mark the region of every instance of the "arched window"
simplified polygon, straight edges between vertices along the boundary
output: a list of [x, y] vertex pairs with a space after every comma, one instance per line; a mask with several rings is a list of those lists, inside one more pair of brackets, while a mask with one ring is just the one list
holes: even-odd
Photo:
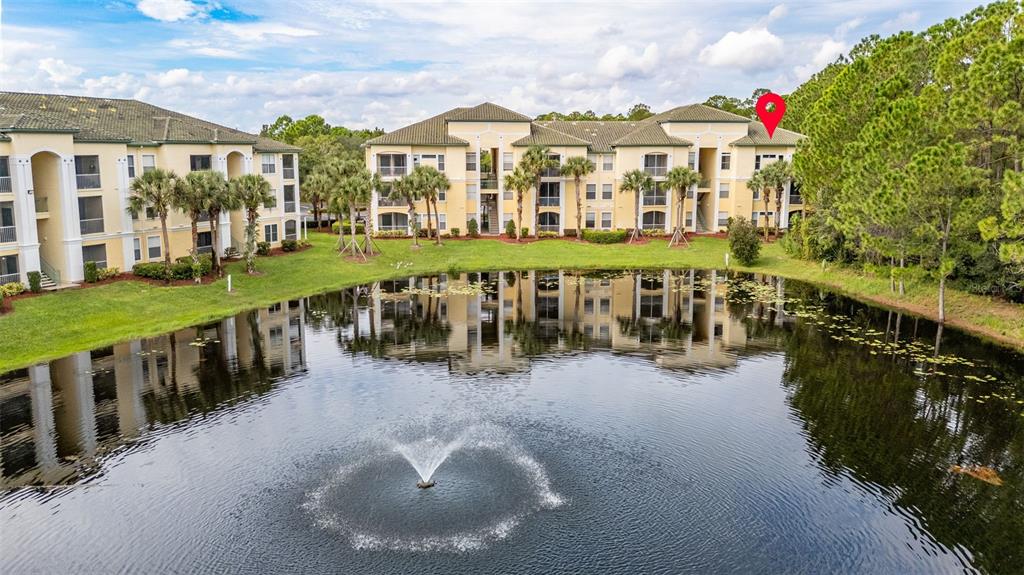
[[539, 216], [539, 225], [540, 231], [550, 231], [559, 232], [559, 214], [555, 212], [542, 212]]
[[404, 213], [383, 213], [379, 215], [378, 230], [381, 231], [388, 231], [399, 230], [406, 231], [408, 228], [408, 215]]
[[665, 225], [665, 213], [661, 211], [648, 211], [643, 214], [642, 225], [644, 230], [664, 229]]
[[284, 225], [285, 235], [285, 239], [293, 240], [297, 239], [297, 225], [295, 220], [287, 220]]

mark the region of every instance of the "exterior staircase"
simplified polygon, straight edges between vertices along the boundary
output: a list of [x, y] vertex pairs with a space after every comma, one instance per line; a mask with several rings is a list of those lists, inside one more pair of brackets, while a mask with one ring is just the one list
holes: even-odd
[[44, 272], [40, 271], [40, 284], [41, 288], [45, 291], [52, 291], [58, 289], [57, 283], [48, 275]]

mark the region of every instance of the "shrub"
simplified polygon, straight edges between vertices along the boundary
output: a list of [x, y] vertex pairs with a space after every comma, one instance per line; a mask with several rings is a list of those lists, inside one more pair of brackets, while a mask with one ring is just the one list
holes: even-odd
[[567, 228], [563, 230], [563, 235], [566, 237], [577, 237], [577, 230], [572, 228]]
[[744, 265], [751, 265], [757, 261], [761, 247], [757, 229], [750, 221], [742, 217], [730, 218], [728, 225], [728, 238], [730, 250], [733, 256]]
[[642, 229], [642, 235], [646, 237], [664, 237], [666, 234], [663, 229]]
[[[346, 235], [351, 233], [350, 222], [348, 221], [340, 222], [336, 221], [332, 223], [331, 229], [334, 234], [339, 233], [339, 229], [342, 225]], [[363, 235], [365, 232], [363, 224], [357, 222], [356, 227], [356, 235]]]
[[514, 220], [509, 220], [505, 226], [505, 234], [510, 238], [514, 238], [516, 235], [516, 226]]
[[0, 285], [0, 294], [6, 297], [10, 297], [21, 294], [25, 291], [25, 286], [19, 282], [11, 282], [4, 284]]
[[[167, 271], [164, 264], [159, 262], [141, 263], [135, 265], [132, 270], [133, 275], [146, 278], [169, 281], [194, 279], [195, 273], [191, 256], [185, 256], [176, 259]], [[212, 270], [212, 261], [209, 255], [203, 255], [199, 257], [198, 270], [200, 276], [205, 276], [210, 274]], [[118, 272], [116, 268], [113, 268], [115, 276]]]
[[84, 269], [84, 279], [86, 283], [94, 283], [99, 281], [99, 275], [98, 268], [96, 262], [92, 261], [87, 261], [89, 262], [85, 262]]
[[583, 239], [589, 242], [599, 244], [606, 244], [621, 243], [625, 241], [627, 236], [626, 230], [592, 230], [588, 229], [583, 231]]
[[375, 237], [384, 238], [399, 238], [406, 237], [409, 235], [407, 231], [403, 230], [384, 230], [375, 232]]
[[100, 281], [112, 278], [120, 274], [119, 268], [113, 267], [103, 268], [97, 270], [97, 276]]
[[803, 257], [803, 249], [802, 218], [798, 215], [793, 215], [790, 220], [788, 229], [782, 238], [781, 243], [784, 250], [788, 255], [795, 257]]
[[479, 237], [479, 226], [477, 221], [475, 218], [471, 218], [467, 223], [467, 235], [472, 238], [476, 238]]
[[459, 237], [461, 232], [459, 228], [455, 227], [451, 228], [450, 233], [452, 237]]
[[39, 271], [31, 271], [27, 274], [29, 282], [29, 290], [33, 293], [39, 293], [42, 291], [41, 284], [41, 275]]
[[168, 276], [165, 272], [164, 264], [155, 262], [148, 263], [141, 263], [135, 264], [132, 270], [132, 273], [137, 276], [152, 279], [167, 280]]
[[307, 240], [299, 240], [298, 245], [298, 247], [303, 249], [311, 247], [312, 244]]
[[295, 252], [298, 248], [298, 244], [297, 240], [290, 239], [286, 239], [281, 241], [281, 245], [282, 251], [287, 252]]
[[262, 241], [256, 243], [256, 251], [257, 255], [261, 256], [265, 256], [269, 255], [271, 248], [270, 242]]
[[556, 238], [558, 237], [558, 233], [553, 231], [542, 231], [538, 233], [538, 237], [541, 238]]
[[522, 227], [520, 231], [521, 233], [521, 237], [528, 237], [529, 235], [529, 228], [527, 227]]

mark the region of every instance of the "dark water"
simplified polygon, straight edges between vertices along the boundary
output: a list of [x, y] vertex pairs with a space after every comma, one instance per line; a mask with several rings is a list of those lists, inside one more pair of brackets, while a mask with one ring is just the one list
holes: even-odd
[[[0, 572], [7, 573], [871, 573], [1024, 573], [1024, 357], [915, 318], [855, 303], [802, 284], [760, 277], [731, 279], [711, 272], [608, 273], [585, 276], [554, 272], [464, 274], [389, 282], [288, 302], [191, 329], [84, 353], [0, 376]], [[434, 475], [436, 488], [416, 489], [417, 473], [395, 448], [426, 441], [455, 447]], [[950, 469], [959, 464], [989, 481]]]

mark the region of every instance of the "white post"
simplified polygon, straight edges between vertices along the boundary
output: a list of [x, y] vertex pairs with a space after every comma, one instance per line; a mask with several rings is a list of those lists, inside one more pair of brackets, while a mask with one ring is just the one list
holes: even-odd
[[65, 269], [61, 275], [63, 280], [66, 272], [68, 282], [81, 282], [84, 278], [84, 267], [82, 249], [82, 242], [75, 167], [75, 161], [73, 156], [61, 156], [60, 189], [60, 200], [63, 204], [62, 225], [64, 232]]
[[16, 231], [20, 257], [19, 264], [20, 281], [24, 284], [28, 285], [27, 272], [41, 270], [40, 261], [38, 236], [31, 164], [31, 159], [27, 156], [15, 156], [10, 159], [10, 169], [13, 184]]
[[227, 277], [227, 292], [232, 292], [232, 276], [229, 274]]

